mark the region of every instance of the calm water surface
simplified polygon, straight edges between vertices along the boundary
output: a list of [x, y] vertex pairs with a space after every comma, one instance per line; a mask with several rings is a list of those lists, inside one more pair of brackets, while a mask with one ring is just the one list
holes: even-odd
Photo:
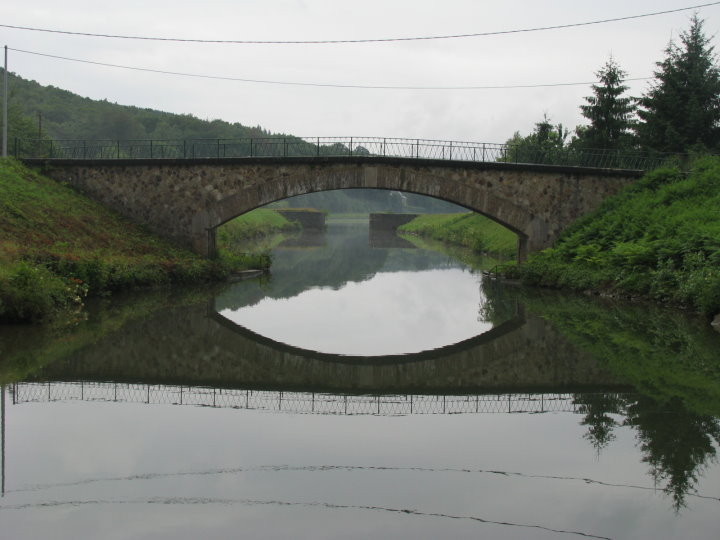
[[720, 470], [716, 459], [720, 434], [720, 338], [699, 321], [650, 307], [598, 303], [594, 300], [500, 287], [449, 255], [368, 233], [367, 225], [331, 225], [326, 234], [275, 247], [272, 278], [230, 285], [209, 296], [203, 291], [165, 291], [104, 301], [70, 332], [14, 328], [0, 332], [3, 391], [3, 495], [0, 501], [0, 538], [449, 538], [549, 539], [554, 538], [717, 539], [720, 507]]

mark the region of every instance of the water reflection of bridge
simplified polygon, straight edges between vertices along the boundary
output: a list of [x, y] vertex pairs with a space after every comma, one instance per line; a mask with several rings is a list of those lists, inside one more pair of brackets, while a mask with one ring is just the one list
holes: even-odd
[[592, 357], [579, 352], [545, 321], [531, 315], [521, 316], [487, 333], [462, 343], [422, 353], [381, 357], [358, 357], [322, 354], [274, 342], [238, 328], [202, 301], [197, 304], [173, 308], [128, 323], [118, 330], [37, 371], [28, 382], [63, 381], [85, 381], [220, 388], [248, 388], [264, 390], [365, 394], [469, 394], [585, 392], [615, 387], [620, 391], [628, 389]]
[[564, 393], [493, 394], [477, 395], [432, 395], [412, 394], [394, 395], [372, 394], [340, 394], [198, 387], [188, 386], [90, 382], [45, 382], [41, 383], [14, 383], [9, 389], [13, 404], [76, 401], [131, 403], [154, 405], [179, 405], [241, 409], [298, 414], [353, 415], [375, 415], [382, 416], [430, 414], [582, 412], [575, 395]]

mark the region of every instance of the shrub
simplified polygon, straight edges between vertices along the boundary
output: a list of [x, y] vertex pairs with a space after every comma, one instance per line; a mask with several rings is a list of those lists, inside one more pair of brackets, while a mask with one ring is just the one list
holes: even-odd
[[51, 319], [63, 312], [82, 307], [82, 301], [88, 289], [78, 280], [59, 277], [43, 266], [35, 266], [23, 261], [5, 268], [3, 274], [0, 278], [0, 319], [4, 322], [39, 322]]

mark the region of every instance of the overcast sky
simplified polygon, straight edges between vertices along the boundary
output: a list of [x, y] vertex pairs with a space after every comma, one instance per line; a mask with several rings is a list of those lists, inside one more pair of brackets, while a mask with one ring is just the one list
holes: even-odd
[[[480, 86], [549, 84], [595, 81], [595, 73], [612, 54], [630, 78], [651, 77], [669, 42], [688, 28], [692, 10], [638, 19], [546, 31], [453, 39], [360, 44], [296, 45], [198, 44], [85, 37], [0, 28], [0, 46], [86, 60], [169, 71], [226, 77], [304, 83], [383, 86]], [[570, 128], [583, 122], [578, 107], [591, 92], [589, 85], [525, 89], [444, 90], [402, 90], [329, 88], [214, 80], [140, 72], [46, 58], [10, 50], [9, 70], [27, 78], [95, 99], [263, 127], [273, 132], [306, 136], [384, 136], [502, 143], [516, 131], [527, 134], [544, 114]], [[323, 40], [389, 38], [491, 32], [580, 23], [701, 5], [702, 0], [560, 0], [552, 1], [522, 0], [490, 1], [478, 0], [199, 0], [98, 2], [94, 0], [4, 0], [0, 5], [0, 24], [94, 33], [178, 38], [236, 40]], [[720, 4], [698, 9], [708, 36], [719, 34]], [[632, 95], [641, 95], [649, 81], [628, 82]]]

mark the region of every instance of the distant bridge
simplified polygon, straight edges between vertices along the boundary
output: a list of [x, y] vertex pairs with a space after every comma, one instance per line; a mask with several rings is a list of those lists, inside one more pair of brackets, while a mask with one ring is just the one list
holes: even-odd
[[522, 261], [527, 253], [551, 246], [560, 232], [579, 217], [596, 209], [602, 201], [639, 177], [643, 171], [658, 165], [661, 157], [640, 153], [556, 150], [516, 145], [411, 139], [369, 138], [317, 138], [273, 137], [260, 139], [183, 141], [16, 141], [14, 154], [28, 164], [42, 166], [46, 175], [74, 186], [100, 202], [165, 237], [208, 257], [215, 254], [215, 231], [218, 226], [252, 209], [293, 196], [335, 189], [372, 188], [410, 192], [445, 200], [485, 215], [518, 234], [518, 255]]

